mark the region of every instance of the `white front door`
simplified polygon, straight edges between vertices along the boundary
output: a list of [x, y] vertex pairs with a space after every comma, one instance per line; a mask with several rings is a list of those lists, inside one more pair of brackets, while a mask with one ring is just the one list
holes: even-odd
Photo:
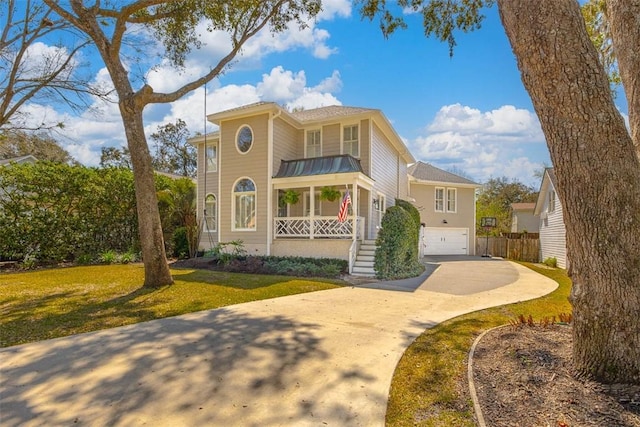
[[426, 227], [424, 233], [425, 255], [466, 255], [469, 253], [468, 248], [468, 228], [453, 228], [431, 227]]

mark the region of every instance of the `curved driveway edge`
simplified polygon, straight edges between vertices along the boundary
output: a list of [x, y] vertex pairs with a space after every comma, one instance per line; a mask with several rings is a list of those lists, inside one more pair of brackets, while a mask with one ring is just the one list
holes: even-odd
[[[248, 303], [102, 331], [0, 349], [0, 424], [5, 426], [68, 425], [117, 426], [152, 425], [157, 426], [233, 425], [242, 426], [343, 426], [347, 425], [384, 426], [389, 386], [396, 364], [409, 344], [427, 328], [462, 314], [494, 306], [536, 298], [554, 291], [558, 283], [517, 264], [505, 261], [480, 262], [468, 256], [467, 260], [441, 261], [440, 266], [413, 292], [353, 287], [347, 287]], [[516, 279], [505, 285], [496, 277], [497, 285], [491, 285], [492, 268]], [[482, 283], [468, 281], [483, 276]], [[470, 287], [481, 291], [465, 292]]]

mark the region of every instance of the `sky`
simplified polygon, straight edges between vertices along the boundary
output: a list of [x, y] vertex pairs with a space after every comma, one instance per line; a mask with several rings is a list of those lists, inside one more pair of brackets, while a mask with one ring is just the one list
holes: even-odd
[[[182, 118], [192, 134], [212, 131], [216, 128], [205, 122], [204, 115], [259, 101], [273, 101], [290, 108], [313, 108], [331, 105], [339, 105], [380, 109], [417, 159], [445, 170], [458, 172], [480, 183], [503, 176], [537, 188], [540, 184], [535, 172], [551, 164], [544, 137], [530, 99], [521, 82], [515, 59], [499, 19], [497, 8], [485, 10], [486, 17], [481, 29], [467, 34], [459, 33], [452, 58], [447, 44], [424, 36], [420, 15], [408, 13], [404, 16], [409, 26], [385, 39], [376, 21], [362, 20], [357, 9], [348, 0], [323, 0], [323, 12], [304, 30], [292, 28], [281, 34], [260, 33], [246, 44], [242, 54], [222, 76], [171, 104], [147, 106], [144, 117], [147, 136], [156, 131], [159, 126]], [[75, 159], [88, 166], [98, 166], [101, 147], [120, 147], [127, 144], [117, 105], [93, 100], [91, 108], [79, 113], [70, 111], [64, 104], [47, 105], [31, 103], [25, 107], [35, 122], [64, 121], [65, 127], [54, 136]], [[160, 60], [149, 73], [143, 67], [151, 64], [128, 64], [131, 73], [140, 72], [156, 91], [169, 91], [213, 66], [230, 46], [226, 34], [203, 32], [206, 38], [203, 48], [188, 57], [186, 71], [179, 72]], [[109, 86], [110, 79], [99, 57], [86, 52], [77, 62], [90, 63], [94, 81]], [[160, 49], [149, 39], [148, 48], [150, 61]], [[623, 95], [615, 98], [622, 113], [627, 113]], [[45, 50], [54, 46], [39, 45], [34, 48]]]

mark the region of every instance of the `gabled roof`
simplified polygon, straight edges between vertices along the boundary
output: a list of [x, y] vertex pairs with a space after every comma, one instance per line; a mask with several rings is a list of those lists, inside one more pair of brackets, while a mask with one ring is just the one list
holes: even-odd
[[278, 172], [273, 178], [283, 178], [305, 176], [328, 174], [358, 172], [363, 173], [360, 161], [349, 155], [336, 155], [331, 156], [293, 160], [282, 160]]
[[512, 210], [517, 211], [522, 211], [533, 210], [535, 207], [536, 203], [534, 202], [525, 202], [521, 203], [512, 203], [511, 206]]
[[555, 174], [553, 168], [546, 168], [543, 173], [541, 184], [534, 210], [534, 215], [540, 215], [549, 191], [550, 190], [556, 191], [557, 186]]
[[295, 111], [289, 114], [302, 122], [308, 122], [321, 121], [341, 117], [346, 117], [354, 115], [360, 115], [362, 114], [376, 112], [377, 110], [365, 108], [341, 106], [334, 105], [307, 110]]
[[[207, 115], [209, 122], [220, 125], [223, 120], [237, 119], [254, 115], [271, 113], [273, 117], [279, 117], [299, 129], [303, 129], [308, 126], [325, 122], [337, 121], [348, 118], [371, 118], [378, 126], [407, 163], [413, 163], [415, 159], [393, 127], [381, 110], [365, 108], [340, 106], [335, 105], [300, 111], [290, 112], [274, 102], [259, 102]], [[190, 143], [203, 142], [194, 138], [190, 140]]]
[[423, 162], [419, 161], [408, 167], [408, 173], [415, 181], [432, 184], [455, 184], [465, 186], [480, 187], [480, 185], [468, 179], [452, 173], [443, 170]]

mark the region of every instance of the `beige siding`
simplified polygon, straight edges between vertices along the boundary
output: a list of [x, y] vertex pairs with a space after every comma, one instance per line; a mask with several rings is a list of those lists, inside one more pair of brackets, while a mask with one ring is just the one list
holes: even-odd
[[[421, 221], [428, 227], [457, 228], [468, 228], [469, 232], [469, 242], [475, 242], [475, 189], [471, 188], [458, 188], [453, 185], [448, 185], [437, 186], [445, 188], [445, 195], [447, 188], [456, 188], [457, 192], [456, 212], [436, 212], [435, 207], [435, 190], [436, 186], [417, 183], [411, 183], [410, 188], [410, 196], [415, 200], [414, 204], [420, 213]], [[468, 247], [470, 256], [474, 254], [475, 249], [474, 245], [470, 243]]]
[[[204, 154], [205, 146], [204, 142], [197, 145], [197, 218], [200, 223], [204, 224], [203, 216], [204, 212], [204, 201], [207, 194], [214, 194], [218, 200], [218, 212], [219, 210], [218, 172], [205, 172], [206, 168]], [[217, 232], [203, 232], [200, 241], [200, 248], [209, 249], [212, 245], [218, 242], [218, 236]], [[207, 143], [216, 143], [219, 151], [219, 144], [217, 139], [212, 139]]]
[[[249, 254], [266, 253], [267, 243], [267, 199], [271, 193], [268, 187], [268, 113], [258, 116], [222, 122], [220, 127], [219, 168], [221, 172], [220, 193], [218, 200], [220, 207], [219, 236], [221, 241], [226, 242], [234, 240], [242, 240]], [[245, 177], [252, 179], [256, 187], [256, 231], [232, 231], [232, 199], [233, 187], [238, 179]], [[251, 127], [254, 139], [252, 148], [245, 154], [240, 153], [236, 147], [236, 133], [243, 124]]]
[[360, 136], [360, 159], [364, 174], [370, 177], [371, 169], [370, 165], [371, 161], [371, 153], [370, 122], [369, 118], [360, 122]]
[[320, 258], [335, 258], [347, 260], [350, 247], [353, 241], [349, 239], [335, 240], [321, 239], [323, 241], [304, 239], [297, 240], [291, 239], [276, 239], [273, 243], [271, 250], [272, 255], [277, 256], [298, 256]]
[[281, 119], [278, 118], [274, 120], [273, 133], [274, 131], [273, 151], [273, 174], [276, 174], [280, 166], [280, 160], [293, 160], [302, 158], [304, 153], [303, 146], [304, 136], [302, 132]]
[[337, 155], [341, 154], [340, 150], [341, 142], [341, 128], [340, 124], [333, 124], [331, 125], [327, 125], [322, 127], [322, 156], [328, 156]]
[[539, 218], [532, 213], [534, 212], [514, 211], [512, 214], [512, 223], [511, 232], [520, 233], [525, 231], [533, 233], [537, 233], [539, 229]]
[[554, 212], [548, 213], [548, 200], [546, 197], [542, 212], [547, 214], [547, 219], [542, 219], [540, 223], [540, 235], [541, 261], [551, 257], [556, 257], [558, 267], [567, 268], [566, 247], [566, 233], [563, 216], [562, 206], [556, 192], [555, 203], [555, 207]]
[[[373, 123], [371, 138], [371, 177], [375, 180], [373, 196], [378, 192], [385, 194], [386, 200], [386, 206], [389, 207], [395, 205], [395, 199], [402, 195], [406, 195], [406, 189], [403, 193], [400, 188], [399, 177], [406, 182], [406, 164], [400, 157], [398, 152], [393, 148], [380, 129]], [[369, 210], [370, 214], [368, 215], [367, 222], [368, 234], [372, 236], [376, 236], [377, 216]], [[404, 172], [404, 177], [399, 176]]]

